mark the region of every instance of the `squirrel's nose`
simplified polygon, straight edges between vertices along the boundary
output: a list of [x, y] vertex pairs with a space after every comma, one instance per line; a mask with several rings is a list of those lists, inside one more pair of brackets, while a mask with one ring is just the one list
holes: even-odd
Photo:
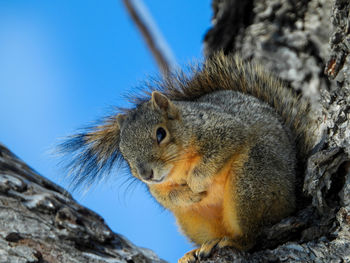
[[138, 172], [140, 177], [145, 180], [149, 180], [153, 179], [153, 170], [145, 165], [141, 164], [138, 168]]

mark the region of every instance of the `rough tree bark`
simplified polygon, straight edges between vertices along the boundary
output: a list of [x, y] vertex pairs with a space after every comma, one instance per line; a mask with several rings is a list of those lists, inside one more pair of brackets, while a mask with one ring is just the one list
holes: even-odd
[[[312, 99], [315, 110], [320, 114], [318, 134], [320, 139], [308, 161], [301, 187], [306, 200], [305, 204], [296, 214], [265, 230], [254, 253], [241, 253], [228, 248], [217, 251], [211, 258], [202, 262], [350, 262], [350, 164], [349, 160], [350, 148], [350, 93], [349, 62], [346, 58], [350, 51], [350, 2], [346, 0], [250, 0], [246, 1], [226, 0], [213, 0], [214, 17], [212, 21], [213, 27], [205, 36], [205, 53], [208, 57], [217, 50], [222, 49], [226, 52], [240, 52], [244, 58], [258, 60], [269, 70], [274, 72], [293, 88], [301, 92]], [[338, 75], [336, 80], [331, 80]]]
[[68, 192], [36, 173], [8, 150], [0, 143], [0, 263], [76, 263], [89, 262], [98, 263], [141, 262], [145, 263], [152, 262], [163, 262], [150, 250], [136, 247], [123, 237], [112, 232], [100, 216], [75, 202]]
[[[201, 262], [350, 262], [350, 164], [349, 160], [350, 148], [350, 95], [349, 62], [346, 58], [350, 51], [349, 17], [350, 5], [348, 0], [213, 0], [213, 26], [207, 34], [204, 43], [206, 56], [210, 56], [215, 50], [223, 49], [227, 52], [240, 52], [244, 58], [260, 60], [266, 68], [274, 72], [294, 88], [313, 99], [316, 111], [321, 112], [319, 132], [320, 141], [308, 161], [301, 187], [305, 196], [305, 204], [298, 212], [275, 225], [264, 230], [254, 251], [250, 253], [243, 253], [227, 248], [218, 250], [208, 259]], [[66, 191], [40, 176], [19, 160], [3, 146], [0, 147], [0, 262], [162, 262], [149, 250], [137, 248], [125, 239], [112, 232], [99, 216], [76, 203]]]

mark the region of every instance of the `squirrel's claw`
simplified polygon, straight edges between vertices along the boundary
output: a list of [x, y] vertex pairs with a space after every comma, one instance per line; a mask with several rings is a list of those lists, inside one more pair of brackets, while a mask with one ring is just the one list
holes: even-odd
[[219, 244], [221, 239], [216, 239], [208, 241], [201, 245], [200, 249], [199, 247], [196, 253], [198, 259], [204, 259], [208, 257], [212, 252], [215, 247]]
[[196, 251], [199, 249], [195, 249], [193, 250], [192, 250], [186, 253], [183, 257], [178, 260], [178, 263], [195, 263], [197, 260], [198, 259], [196, 253], [197, 255]]
[[210, 256], [215, 248], [219, 248], [228, 247], [232, 246], [233, 244], [232, 240], [229, 238], [223, 237], [225, 238], [216, 239], [208, 241], [202, 244], [199, 248], [192, 250], [187, 253], [181, 258], [178, 261], [178, 263], [194, 263], [198, 260], [204, 259]]

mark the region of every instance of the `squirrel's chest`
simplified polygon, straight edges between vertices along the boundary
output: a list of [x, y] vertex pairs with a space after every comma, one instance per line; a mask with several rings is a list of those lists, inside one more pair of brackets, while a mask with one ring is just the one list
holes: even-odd
[[205, 191], [205, 196], [199, 201], [187, 202], [192, 199], [194, 194], [186, 183], [192, 171], [200, 161], [200, 157], [191, 154], [191, 158], [184, 158], [182, 165], [178, 164], [171, 174], [167, 183], [159, 184], [152, 187], [156, 191], [151, 191], [158, 201], [173, 212], [181, 229], [187, 237], [197, 244], [201, 244], [206, 241], [229, 236], [232, 237], [241, 231], [236, 227], [228, 227], [233, 223], [235, 226], [235, 203], [232, 197], [233, 196], [236, 174], [239, 171], [237, 163], [240, 159], [235, 155], [214, 175], [212, 175], [207, 183], [208, 186]]
[[179, 225], [184, 233], [195, 243], [200, 244], [206, 241], [230, 235], [228, 232], [224, 222], [224, 211], [225, 195], [225, 189], [227, 178], [227, 174], [222, 174], [221, 176], [217, 176], [213, 181], [209, 189], [208, 189], [206, 197], [199, 202], [186, 207], [179, 208], [173, 211]]

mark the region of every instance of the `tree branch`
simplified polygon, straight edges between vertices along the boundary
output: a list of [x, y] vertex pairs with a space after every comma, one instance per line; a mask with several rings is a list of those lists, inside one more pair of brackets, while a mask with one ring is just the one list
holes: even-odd
[[144, 5], [142, 4], [141, 0], [136, 1], [134, 0], [122, 0], [130, 16], [139, 30], [152, 54], [158, 65], [161, 72], [162, 72], [163, 76], [167, 76], [175, 66], [176, 63], [171, 51], [166, 42], [158, 31], [156, 26]]

